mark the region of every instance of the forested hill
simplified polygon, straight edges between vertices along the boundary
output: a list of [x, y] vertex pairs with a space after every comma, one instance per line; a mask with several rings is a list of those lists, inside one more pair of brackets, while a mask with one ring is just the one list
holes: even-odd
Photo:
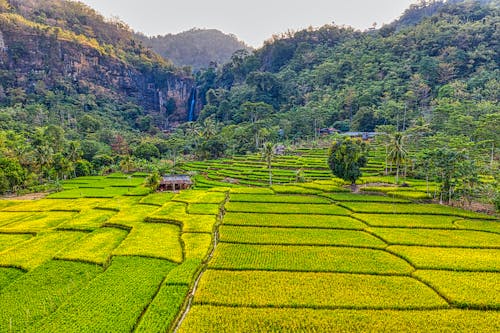
[[264, 141], [281, 133], [285, 139], [314, 137], [314, 127], [333, 126], [341, 130], [373, 131], [378, 125], [390, 125], [401, 131], [420, 124], [435, 133], [443, 132], [447, 135], [463, 135], [473, 140], [493, 134], [484, 130], [484, 126], [499, 123], [499, 73], [500, 9], [499, 0], [491, 1], [455, 1], [447, 3], [423, 2], [409, 9], [402, 18], [416, 16], [420, 18], [408, 25], [388, 25], [376, 30], [361, 32], [348, 27], [329, 25], [282, 35], [266, 43], [264, 47], [249, 55], [236, 56], [219, 71], [209, 70], [199, 77], [198, 85], [201, 96], [206, 96], [206, 105], [200, 115], [201, 120], [209, 117], [225, 124], [237, 124], [248, 137], [239, 145], [243, 150], [253, 145], [255, 135]]
[[183, 121], [187, 116], [187, 106], [193, 83], [190, 73], [185, 73], [137, 41], [131, 29], [124, 22], [106, 20], [100, 14], [80, 2], [60, 0], [0, 0], [0, 84], [1, 128], [6, 129], [15, 128], [19, 129], [57, 124], [66, 129], [78, 129], [83, 119], [91, 119], [109, 129], [135, 129], [147, 131], [165, 123], [166, 115]]
[[229, 61], [234, 52], [238, 50], [250, 50], [250, 47], [233, 35], [227, 34], [215, 29], [194, 29], [176, 34], [169, 34], [164, 36], [148, 37], [142, 35], [138, 35], [139, 39], [147, 46], [151, 47], [154, 51], [161, 55], [166, 59], [170, 59], [176, 66], [190, 66], [195, 70], [202, 68], [207, 68], [212, 65], [222, 65]]

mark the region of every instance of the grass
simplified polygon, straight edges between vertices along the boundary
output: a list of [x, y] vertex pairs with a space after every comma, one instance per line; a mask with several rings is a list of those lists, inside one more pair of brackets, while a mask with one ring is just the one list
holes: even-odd
[[103, 270], [93, 265], [72, 262], [58, 261], [50, 261], [45, 264], [28, 273], [21, 276], [3, 289], [0, 295], [0, 302], [2, 309], [0, 312], [0, 332], [24, 332], [31, 324], [48, 316], [66, 301], [69, 297], [82, 289]]
[[481, 272], [481, 273], [441, 271], [418, 271], [414, 274], [434, 287], [447, 298], [451, 300], [452, 304], [458, 307], [465, 308], [488, 309], [500, 309], [500, 275], [496, 273]]
[[247, 213], [234, 213], [230, 212], [225, 215], [223, 222], [226, 225], [258, 226], [271, 227], [287, 227], [320, 228], [362, 229], [367, 226], [365, 224], [349, 217], [343, 216], [321, 215], [317, 215], [311, 218], [311, 215], [305, 214], [269, 214]]
[[256, 194], [230, 194], [230, 202], [256, 202], [279, 203], [307, 204], [328, 204], [332, 202], [328, 199], [315, 196], [293, 195], [278, 195]]
[[5, 225], [0, 228], [0, 231], [5, 232], [37, 232], [46, 230], [54, 228], [58, 226], [64, 222], [70, 220], [77, 213], [71, 212], [42, 212], [30, 216], [24, 219]]
[[16, 245], [25, 241], [29, 240], [32, 236], [31, 234], [0, 234], [0, 253]]
[[375, 247], [385, 247], [386, 244], [380, 240], [364, 232], [349, 230], [300, 229], [268, 228], [225, 226], [224, 224], [220, 229], [220, 240], [223, 242], [228, 242], [248, 244], [279, 245], [335, 245], [352, 246]]
[[430, 308], [447, 306], [447, 303], [432, 290], [421, 283], [409, 277], [360, 275], [327, 273], [303, 273], [293, 272], [233, 271], [207, 270], [204, 274], [195, 297], [195, 304], [206, 304], [240, 306], [277, 307], [304, 307], [319, 308], [323, 307], [390, 308], [410, 309], [415, 308]]
[[349, 215], [349, 211], [341, 207], [331, 204], [330, 205], [318, 204], [298, 205], [294, 204], [272, 203], [250, 203], [230, 202], [225, 205], [226, 211], [231, 212], [265, 213], [297, 214], [340, 215]]
[[275, 270], [313, 272], [336, 272], [381, 273], [387, 274], [392, 273], [404, 274], [413, 271], [412, 267], [404, 261], [384, 251], [367, 249], [305, 246], [252, 245], [246, 244], [232, 244], [220, 243], [213, 258], [209, 264], [210, 268], [233, 270]]
[[40, 234], [8, 250], [1, 253], [0, 258], [0, 266], [18, 267], [27, 270], [31, 270], [53, 258], [59, 251], [63, 251], [79, 239], [83, 238], [87, 234], [80, 232], [47, 232], [49, 233]]
[[357, 310], [334, 310], [259, 308], [196, 305], [191, 308], [178, 333], [203, 332], [223, 333], [228, 332], [240, 333], [251, 332], [394, 332], [476, 332], [495, 333], [500, 330], [499, 313], [495, 311], [451, 310], [416, 311], [370, 310], [361, 311]]
[[439, 228], [452, 229], [456, 228], [453, 222], [461, 218], [450, 216], [420, 215], [400, 214], [354, 214], [353, 216], [363, 221], [370, 226], [385, 227], [424, 228]]
[[162, 280], [175, 265], [164, 260], [136, 257], [114, 257], [110, 267], [84, 288], [80, 289], [79, 293], [69, 299], [49, 317], [29, 329], [28, 332], [80, 332], [83, 328], [89, 332], [131, 332], [140, 314], [149, 304], [161, 284]]
[[178, 226], [167, 224], [154, 224], [142, 223], [133, 227], [130, 233], [124, 241], [117, 247], [113, 253], [114, 255], [135, 256], [141, 256], [164, 259], [179, 263], [183, 260], [182, 248], [179, 239], [180, 230]]
[[209, 249], [210, 249], [212, 242], [212, 235], [207, 233], [182, 233], [182, 239], [184, 243], [185, 255], [185, 259], [204, 259], [207, 255]]
[[57, 259], [61, 259], [94, 263], [100, 265], [105, 265], [110, 259], [112, 251], [127, 237], [128, 233], [127, 231], [121, 229], [109, 228], [101, 228], [94, 231], [84, 238], [74, 243], [72, 247], [64, 251], [57, 255]]
[[424, 245], [431, 246], [454, 247], [465, 247], [478, 248], [487, 247], [500, 249], [500, 235], [475, 231], [459, 230], [438, 230], [395, 228], [370, 228], [374, 233], [392, 245]]
[[389, 246], [389, 250], [405, 258], [409, 261], [416, 267], [420, 269], [435, 269], [458, 270], [470, 270], [493, 271], [500, 272], [500, 250], [490, 249], [445, 248], [409, 246]]

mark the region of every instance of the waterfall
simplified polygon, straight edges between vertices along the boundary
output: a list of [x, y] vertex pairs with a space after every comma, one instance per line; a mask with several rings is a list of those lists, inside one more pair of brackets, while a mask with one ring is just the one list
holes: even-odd
[[189, 111], [188, 120], [190, 122], [194, 121], [194, 116], [196, 100], [196, 88], [193, 88], [192, 91], [191, 95], [191, 99]]

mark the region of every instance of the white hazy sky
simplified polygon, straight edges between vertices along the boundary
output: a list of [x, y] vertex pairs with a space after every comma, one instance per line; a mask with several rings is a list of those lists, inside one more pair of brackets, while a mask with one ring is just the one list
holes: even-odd
[[255, 47], [261, 46], [264, 40], [268, 39], [274, 34], [285, 32], [290, 29], [297, 30], [310, 26], [317, 27], [333, 22], [339, 25], [349, 25], [362, 30], [368, 28], [375, 22], [380, 26], [384, 23], [389, 23], [400, 16], [406, 8], [417, 0], [258, 0], [79, 0], [94, 8], [106, 17], [117, 16], [135, 30], [151, 36], [182, 32], [194, 27], [201, 28], [215, 28], [227, 33], [233, 33], [248, 44]]

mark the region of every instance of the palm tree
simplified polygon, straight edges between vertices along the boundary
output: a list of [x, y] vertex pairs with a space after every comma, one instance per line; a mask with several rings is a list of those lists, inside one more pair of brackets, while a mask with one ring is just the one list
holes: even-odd
[[391, 142], [391, 149], [389, 153], [389, 156], [391, 163], [395, 163], [396, 167], [396, 184], [399, 184], [399, 178], [400, 168], [403, 163], [405, 163], [407, 156], [408, 152], [404, 147], [404, 135], [400, 132], [398, 132], [393, 135]]
[[275, 153], [274, 150], [274, 146], [271, 142], [267, 142], [263, 144], [262, 153], [262, 157], [266, 162], [267, 167], [269, 172], [269, 186], [272, 186], [272, 161], [274, 157]]

